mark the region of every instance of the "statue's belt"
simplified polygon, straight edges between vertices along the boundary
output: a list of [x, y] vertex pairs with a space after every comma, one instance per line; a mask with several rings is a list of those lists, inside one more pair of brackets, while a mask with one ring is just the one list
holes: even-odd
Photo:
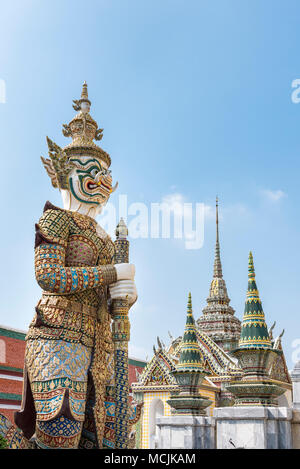
[[46, 296], [44, 293], [42, 297], [39, 301], [37, 305], [37, 309], [40, 306], [44, 306], [58, 308], [63, 309], [69, 311], [80, 313], [84, 313], [94, 317], [96, 317], [99, 308], [79, 302], [71, 301], [64, 297], [50, 296]]

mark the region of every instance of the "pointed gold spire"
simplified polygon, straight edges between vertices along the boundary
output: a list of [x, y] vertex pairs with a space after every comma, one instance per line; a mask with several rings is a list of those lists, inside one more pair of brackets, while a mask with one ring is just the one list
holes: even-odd
[[84, 99], [88, 99], [88, 92], [87, 85], [86, 81], [84, 81], [81, 94], [81, 98]]
[[223, 278], [222, 272], [222, 268], [220, 256], [220, 252], [219, 233], [219, 228], [218, 209], [218, 197], [216, 197], [216, 241], [215, 252], [214, 271], [214, 278]]
[[219, 200], [217, 195], [216, 198], [216, 235], [217, 241], [219, 240], [219, 236], [218, 223], [218, 204]]
[[225, 280], [223, 278], [222, 267], [220, 253], [219, 230], [219, 215], [218, 211], [219, 205], [219, 200], [216, 196], [216, 236], [215, 253], [213, 273], [213, 278], [210, 287], [209, 296], [207, 299], [207, 305], [203, 310], [203, 314], [197, 321], [198, 329], [209, 335], [215, 342], [226, 350], [230, 350], [231, 348], [235, 348], [239, 340], [241, 327], [239, 319], [234, 316], [235, 310], [229, 305], [230, 301], [228, 294]]

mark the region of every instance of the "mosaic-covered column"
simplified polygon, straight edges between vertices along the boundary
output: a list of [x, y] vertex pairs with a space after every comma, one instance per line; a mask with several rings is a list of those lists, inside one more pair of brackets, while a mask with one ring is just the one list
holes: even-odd
[[[130, 337], [130, 324], [128, 316], [129, 307], [127, 299], [117, 299], [113, 301], [113, 319], [112, 334], [114, 345], [114, 360], [115, 382], [115, 448], [120, 449], [124, 449], [128, 448], [129, 427], [129, 384], [128, 361], [128, 344]], [[115, 252], [115, 263], [129, 263], [129, 241], [127, 240], [128, 230], [122, 217], [116, 229]]]

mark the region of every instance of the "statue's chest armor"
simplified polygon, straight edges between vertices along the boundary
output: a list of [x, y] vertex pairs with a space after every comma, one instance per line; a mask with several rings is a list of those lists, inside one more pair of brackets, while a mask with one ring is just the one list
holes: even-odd
[[65, 262], [67, 266], [90, 266], [111, 264], [114, 253], [114, 245], [110, 238], [103, 232], [97, 232], [95, 224], [87, 222], [86, 219], [82, 219], [77, 216], [71, 219]]

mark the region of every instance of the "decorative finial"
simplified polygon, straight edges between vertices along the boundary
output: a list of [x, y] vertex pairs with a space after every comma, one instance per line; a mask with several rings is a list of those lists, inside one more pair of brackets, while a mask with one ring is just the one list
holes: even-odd
[[84, 81], [82, 89], [81, 98], [84, 99], [88, 99], [88, 92], [87, 85], [86, 81]]
[[163, 349], [163, 347], [160, 339], [157, 335], [157, 342], [159, 350]]
[[249, 254], [248, 267], [248, 277], [251, 278], [255, 278], [255, 272], [253, 258], [252, 252], [250, 250]]
[[271, 326], [268, 332], [269, 334], [270, 340], [273, 340], [273, 330], [276, 324], [276, 322], [275, 320], [272, 326]]
[[123, 218], [121, 218], [116, 228], [116, 232], [115, 232], [117, 240], [118, 239], [126, 239], [128, 235], [128, 230]]
[[88, 93], [87, 84], [88, 83], [84, 82], [82, 87], [81, 98], [78, 100], [73, 100], [73, 109], [76, 111], [81, 111], [84, 113], [88, 113], [90, 110], [91, 102], [88, 98]]
[[187, 310], [188, 314], [192, 314], [192, 300], [191, 293], [190, 291], [188, 295], [188, 299]]

